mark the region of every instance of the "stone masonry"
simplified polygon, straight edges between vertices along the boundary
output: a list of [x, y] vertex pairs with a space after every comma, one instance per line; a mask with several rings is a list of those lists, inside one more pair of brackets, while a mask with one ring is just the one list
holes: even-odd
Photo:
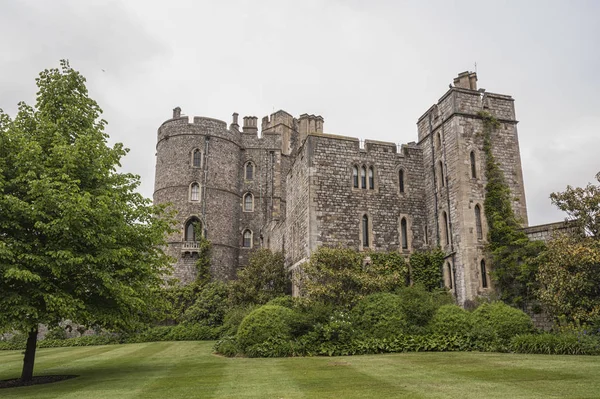
[[[176, 259], [175, 276], [185, 283], [196, 278], [197, 238], [190, 233], [189, 226], [196, 223], [214, 246], [211, 271], [216, 278], [231, 279], [256, 248], [264, 247], [284, 253], [288, 268], [292, 273], [321, 245], [347, 247], [362, 251], [398, 251], [408, 256], [415, 250], [439, 246], [445, 251], [444, 280], [460, 304], [493, 290], [489, 273], [493, 266], [486, 262], [484, 251], [487, 225], [483, 209], [485, 181], [481, 110], [497, 117], [501, 125], [492, 138], [494, 154], [511, 188], [514, 212], [527, 227], [527, 215], [514, 104], [510, 96], [478, 90], [476, 73], [460, 73], [446, 93], [417, 120], [418, 141], [403, 145], [367, 140], [363, 143], [355, 138], [323, 133], [323, 117], [305, 114], [296, 118], [284, 111], [278, 111], [262, 119], [260, 135], [257, 117], [245, 116], [241, 130], [235, 112], [231, 124], [210, 118], [182, 116], [180, 108], [175, 108], [172, 118], [163, 123], [158, 132], [154, 203], [171, 203], [177, 213], [178, 230], [168, 237], [168, 253]], [[529, 231], [542, 236], [543, 227]]]

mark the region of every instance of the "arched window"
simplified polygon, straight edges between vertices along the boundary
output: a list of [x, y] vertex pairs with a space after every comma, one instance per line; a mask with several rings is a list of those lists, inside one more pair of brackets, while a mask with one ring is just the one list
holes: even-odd
[[252, 233], [250, 230], [246, 229], [243, 233], [243, 239], [242, 246], [245, 248], [251, 248], [252, 246]]
[[355, 188], [359, 188], [359, 181], [358, 168], [355, 164], [353, 167], [353, 187]]
[[200, 199], [200, 187], [198, 183], [196, 182], [195, 182], [190, 185], [190, 201], [199, 201]]
[[202, 152], [198, 149], [196, 149], [193, 151], [192, 162], [192, 166], [197, 168], [201, 167], [202, 156]]
[[483, 239], [482, 221], [481, 214], [481, 209], [479, 205], [477, 204], [474, 209], [475, 214], [476, 232], [478, 241], [479, 240]]
[[371, 167], [369, 167], [368, 175], [369, 183], [369, 189], [373, 190], [374, 188], [374, 169], [371, 165]]
[[471, 174], [471, 178], [476, 178], [476, 164], [475, 155], [474, 151], [471, 151], [470, 154], [470, 158]]
[[254, 168], [255, 168], [253, 163], [249, 161], [245, 165], [245, 179], [248, 180], [253, 180], [254, 176]]
[[361, 169], [361, 187], [362, 189], [366, 189], [367, 185], [366, 178], [366, 167], [363, 165]]
[[484, 260], [482, 259], [480, 263], [481, 274], [481, 278], [482, 288], [486, 288], [488, 287], [487, 274], [486, 265]]
[[402, 249], [408, 249], [408, 237], [407, 222], [406, 218], [403, 217], [401, 220], [401, 241]]
[[368, 248], [369, 246], [369, 224], [368, 217], [367, 215], [363, 215], [362, 220], [362, 244], [363, 248]]
[[250, 193], [246, 193], [244, 196], [244, 204], [243, 206], [244, 212], [252, 212], [253, 210], [253, 195]]
[[194, 217], [188, 220], [185, 225], [184, 236], [184, 240], [186, 241], [190, 241], [194, 242], [197, 241], [196, 238], [196, 231], [201, 232], [202, 230], [202, 225], [199, 219], [198, 219]]
[[398, 177], [399, 191], [400, 193], [404, 193], [405, 192], [404, 179], [404, 170], [402, 169], [400, 169], [398, 173]]
[[443, 239], [444, 245], [448, 245], [449, 243], [449, 229], [448, 218], [446, 212], [442, 212], [443, 224]]
[[447, 262], [447, 268], [448, 282], [447, 286], [449, 289], [453, 289], [453, 281], [452, 270], [451, 266], [449, 262]]
[[443, 165], [441, 161], [439, 161], [438, 166], [440, 182], [440, 187], [444, 187], [445, 185], [445, 181], [444, 174]]

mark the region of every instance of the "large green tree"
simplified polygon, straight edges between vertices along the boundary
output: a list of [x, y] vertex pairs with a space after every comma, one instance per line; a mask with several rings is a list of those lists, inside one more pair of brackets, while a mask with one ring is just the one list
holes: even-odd
[[[567, 186], [564, 192], [551, 193], [550, 198], [557, 207], [567, 213], [567, 218], [570, 222], [570, 228], [567, 234], [563, 234], [553, 238], [548, 244], [548, 248], [539, 258], [540, 267], [537, 277], [541, 284], [538, 294], [540, 300], [555, 318], [575, 323], [594, 323], [600, 321], [600, 185], [589, 184], [583, 188]], [[600, 172], [596, 177], [600, 183]]]
[[88, 95], [83, 76], [62, 60], [60, 69], [44, 70], [37, 79], [38, 92], [35, 108], [20, 102], [14, 121], [0, 110], [0, 329], [25, 331], [28, 335], [21, 380], [31, 380], [33, 373], [38, 326], [44, 324], [51, 327], [66, 319], [85, 325], [113, 329], [127, 329], [147, 320], [160, 304], [160, 297], [154, 293], [160, 288], [163, 274], [169, 270], [169, 260], [160, 247], [171, 224], [162, 207], [153, 207], [150, 201], [135, 191], [139, 184], [139, 176], [118, 172], [120, 159], [128, 152], [121, 144], [107, 145], [106, 123], [101, 117], [101, 108]]

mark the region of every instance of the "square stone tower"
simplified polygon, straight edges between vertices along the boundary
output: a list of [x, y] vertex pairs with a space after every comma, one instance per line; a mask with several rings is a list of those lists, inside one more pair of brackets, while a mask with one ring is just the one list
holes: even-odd
[[492, 134], [492, 151], [504, 174], [511, 191], [514, 212], [522, 220], [523, 226], [527, 226], [527, 215], [514, 104], [512, 96], [488, 93], [483, 89], [477, 89], [477, 75], [471, 72], [463, 72], [454, 81], [454, 85], [417, 121], [419, 144], [423, 150], [428, 214], [427, 228], [433, 241], [429, 245], [440, 245], [447, 254], [444, 270], [446, 285], [454, 290], [457, 300], [461, 304], [478, 296], [490, 293], [493, 288], [489, 274], [491, 266], [484, 254], [487, 232], [484, 204], [486, 179], [485, 174], [485, 158], [483, 150], [483, 119], [479, 112], [488, 112], [500, 122], [500, 127]]

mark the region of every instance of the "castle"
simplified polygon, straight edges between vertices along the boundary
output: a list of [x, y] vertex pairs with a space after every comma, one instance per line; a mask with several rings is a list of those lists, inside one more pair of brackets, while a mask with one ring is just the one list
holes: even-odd
[[[527, 214], [514, 104], [512, 96], [492, 93], [477, 88], [477, 75], [471, 71], [459, 74], [445, 94], [420, 117], [417, 122], [418, 140], [399, 147], [395, 144], [323, 133], [324, 118], [304, 113], [297, 118], [281, 110], [263, 118], [259, 129], [257, 117], [246, 116], [240, 129], [236, 112], [230, 125], [212, 118], [182, 116], [180, 107], [174, 109], [172, 118], [164, 122], [158, 130], [154, 203], [172, 203], [177, 212], [178, 230], [169, 236], [167, 252], [176, 259], [175, 276], [185, 283], [195, 279], [198, 245], [194, 224], [201, 226], [202, 233], [213, 245], [211, 269], [213, 276], [223, 279], [233, 278], [238, 268], [244, 266], [253, 250], [262, 247], [283, 252], [289, 270], [293, 272], [321, 245], [348, 247], [361, 251], [398, 251], [409, 256], [414, 250], [439, 246], [447, 253], [443, 268], [444, 284], [455, 294], [458, 304], [493, 290], [489, 274], [491, 267], [484, 254], [487, 230], [484, 211], [485, 178], [481, 111], [487, 111], [501, 123], [492, 136], [492, 149], [510, 187], [514, 212], [527, 227]], [[533, 229], [543, 237], [548, 228]]]

